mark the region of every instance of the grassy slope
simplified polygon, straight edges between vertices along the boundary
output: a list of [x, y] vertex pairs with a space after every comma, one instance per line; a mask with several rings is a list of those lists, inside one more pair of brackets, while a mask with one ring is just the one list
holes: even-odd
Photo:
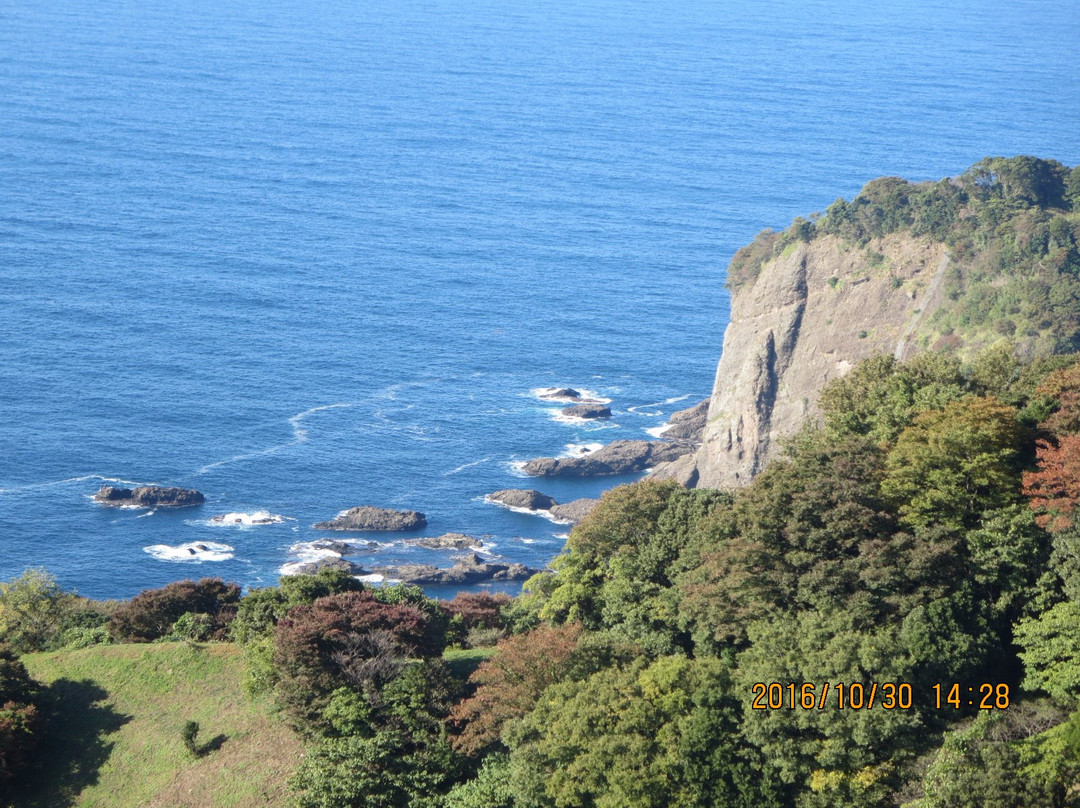
[[[108, 646], [25, 656], [24, 661], [32, 676], [52, 686], [60, 718], [37, 755], [46, 768], [32, 774], [23, 794], [10, 804], [22, 808], [77, 806], [105, 808], [187, 806], [247, 806], [282, 805], [287, 801], [286, 781], [303, 753], [302, 743], [272, 711], [268, 702], [253, 702], [241, 688], [247, 666], [238, 647], [221, 644], [190, 647], [181, 643]], [[180, 728], [190, 719], [200, 724], [199, 744], [221, 737], [220, 747], [197, 761], [188, 754], [181, 741]]]

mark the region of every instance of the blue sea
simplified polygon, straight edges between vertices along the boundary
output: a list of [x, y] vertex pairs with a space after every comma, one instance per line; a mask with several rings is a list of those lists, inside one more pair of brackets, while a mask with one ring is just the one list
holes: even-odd
[[[430, 526], [416, 536], [456, 531], [481, 536], [490, 555], [541, 567], [562, 548], [568, 527], [485, 503], [483, 495], [505, 487], [536, 487], [562, 501], [596, 494], [625, 479], [538, 482], [522, 479], [514, 463], [623, 438], [640, 438], [710, 392], [729, 312], [724, 270], [734, 251], [766, 226], [781, 227], [884, 174], [928, 180], [957, 174], [984, 156], [1027, 153], [1080, 164], [1080, 6], [1059, 0], [776, 0], [772, 2], [476, 0], [146, 2], [142, 0], [5, 0], [0, 6], [0, 580], [41, 565], [84, 595], [115, 598], [186, 577], [221, 576], [251, 587], [273, 584], [284, 566], [310, 556], [311, 524], [358, 504], [423, 510]], [[114, 481], [198, 487], [209, 501], [181, 511], [110, 510], [89, 499], [101, 484]], [[567, 423], [539, 389], [573, 385], [612, 402], [610, 423]], [[403, 535], [354, 536], [380, 543], [354, 560], [366, 566], [405, 560], [450, 565], [452, 553], [406, 547]], [[273, 524], [220, 526], [210, 516], [263, 511], [283, 518]]]

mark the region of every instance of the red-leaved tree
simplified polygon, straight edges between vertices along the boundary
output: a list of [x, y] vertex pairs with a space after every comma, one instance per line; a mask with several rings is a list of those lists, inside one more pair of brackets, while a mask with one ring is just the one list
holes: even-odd
[[409, 658], [439, 655], [442, 650], [438, 633], [425, 613], [413, 605], [380, 603], [369, 591], [336, 594], [317, 599], [313, 604], [294, 607], [277, 625], [275, 632], [274, 666], [278, 679], [278, 693], [283, 703], [302, 719], [312, 721], [317, 719], [329, 696], [336, 688], [348, 686], [375, 698], [382, 685], [394, 678]]
[[471, 755], [485, 751], [498, 742], [504, 724], [511, 719], [522, 717], [532, 710], [540, 696], [547, 687], [566, 678], [571, 672], [582, 629], [580, 624], [569, 624], [558, 627], [543, 625], [526, 634], [512, 637], [499, 642], [497, 654], [480, 665], [470, 678], [470, 682], [477, 686], [474, 695], [454, 706], [450, 716], [450, 724], [456, 731], [451, 743], [458, 752]]
[[1036, 519], [1038, 524], [1051, 532], [1059, 532], [1067, 529], [1073, 525], [1073, 514], [1080, 499], [1080, 435], [1064, 435], [1055, 443], [1043, 440], [1038, 441], [1037, 458], [1038, 470], [1023, 474], [1024, 494], [1030, 499], [1031, 507], [1040, 512]]

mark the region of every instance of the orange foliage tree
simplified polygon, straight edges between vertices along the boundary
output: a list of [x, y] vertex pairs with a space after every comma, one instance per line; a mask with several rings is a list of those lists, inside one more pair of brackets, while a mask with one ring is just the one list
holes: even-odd
[[1031, 507], [1041, 514], [1035, 518], [1038, 524], [1051, 532], [1060, 532], [1072, 526], [1072, 515], [1080, 498], [1080, 434], [1062, 436], [1056, 443], [1040, 439], [1037, 452], [1038, 470], [1025, 473], [1023, 477], [1024, 494], [1030, 499]]

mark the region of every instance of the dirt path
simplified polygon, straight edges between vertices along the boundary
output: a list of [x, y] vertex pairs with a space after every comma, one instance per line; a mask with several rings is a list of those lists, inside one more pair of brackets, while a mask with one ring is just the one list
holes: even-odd
[[901, 334], [894, 353], [894, 358], [898, 361], [902, 361], [907, 347], [907, 342], [918, 326], [922, 318], [931, 307], [950, 260], [948, 253], [942, 256], [920, 307], [913, 315]]

